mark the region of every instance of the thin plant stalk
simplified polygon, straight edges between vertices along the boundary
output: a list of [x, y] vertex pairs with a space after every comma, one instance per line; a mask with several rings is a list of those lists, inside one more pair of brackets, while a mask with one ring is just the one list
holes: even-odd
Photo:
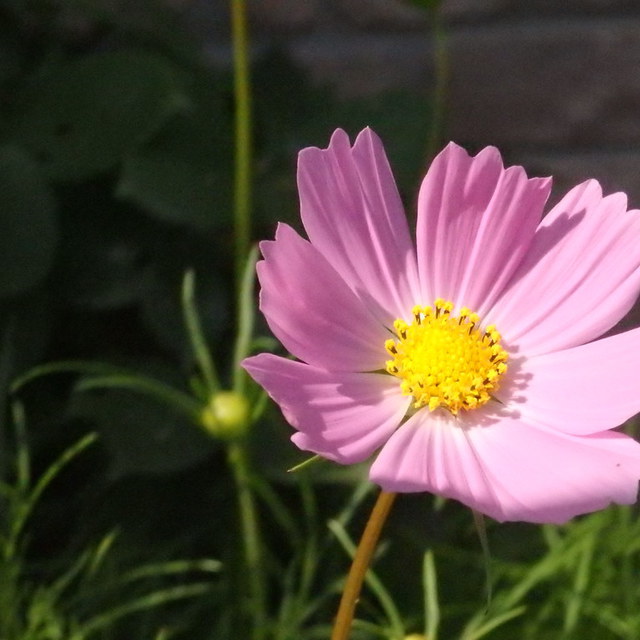
[[443, 25], [438, 2], [434, 4], [431, 13], [433, 26], [432, 33], [434, 52], [434, 87], [432, 97], [432, 109], [431, 122], [429, 127], [427, 145], [427, 157], [430, 159], [434, 157], [440, 146], [446, 106], [447, 87], [449, 79], [449, 64], [446, 35]]
[[235, 266], [236, 282], [239, 290], [250, 243], [251, 176], [251, 108], [249, 54], [249, 44], [246, 5], [245, 0], [230, 0], [233, 53], [235, 115], [235, 173], [234, 196]]
[[234, 441], [229, 444], [227, 450], [229, 464], [232, 470], [236, 487], [240, 522], [244, 552], [243, 580], [240, 588], [247, 587], [249, 592], [249, 609], [252, 619], [252, 640], [261, 640], [265, 637], [266, 607], [266, 595], [263, 572], [261, 543], [255, 501], [251, 484], [251, 480], [246, 448], [242, 441]]
[[[233, 385], [236, 392], [242, 393], [243, 377], [239, 364], [248, 343], [247, 334], [251, 327], [247, 313], [244, 293], [247, 288], [245, 272], [250, 246], [252, 136], [249, 49], [246, 0], [230, 0], [233, 58], [235, 113], [234, 235], [235, 239], [235, 273], [238, 317], [245, 330], [238, 335], [234, 357]], [[266, 599], [258, 518], [251, 481], [248, 453], [245, 440], [241, 439], [229, 443], [227, 450], [228, 461], [232, 471], [236, 487], [244, 553], [244, 584], [248, 587], [253, 640], [261, 640], [265, 637]]]
[[364, 579], [383, 527], [396, 497], [395, 493], [381, 491], [372, 511], [355, 554], [344, 588], [332, 633], [331, 640], [348, 640], [352, 625], [356, 607]]

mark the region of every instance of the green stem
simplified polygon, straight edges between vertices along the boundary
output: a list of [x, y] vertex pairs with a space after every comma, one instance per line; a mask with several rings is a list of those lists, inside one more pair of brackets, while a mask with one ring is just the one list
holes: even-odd
[[235, 247], [235, 267], [236, 281], [239, 290], [250, 242], [251, 171], [251, 111], [250, 88], [249, 54], [247, 20], [245, 0], [230, 0], [233, 52], [235, 113], [235, 174], [234, 197]]
[[238, 329], [234, 348], [233, 369], [233, 390], [244, 395], [247, 376], [241, 365], [242, 360], [249, 355], [253, 333], [254, 317], [254, 287], [258, 249], [254, 246], [250, 252], [244, 267], [237, 298], [237, 325]]
[[331, 640], [348, 640], [352, 625], [356, 607], [364, 579], [382, 529], [396, 497], [395, 493], [381, 491], [366, 526], [356, 552], [346, 581], [332, 633]]
[[[250, 331], [251, 323], [246, 321], [246, 303], [243, 297], [246, 265], [250, 246], [251, 182], [251, 110], [249, 52], [246, 0], [230, 0], [233, 55], [235, 113], [235, 172], [234, 195], [235, 270], [238, 315], [243, 321], [243, 328]], [[250, 614], [253, 623], [252, 640], [261, 640], [265, 637], [266, 607], [266, 594], [261, 559], [261, 547], [257, 514], [251, 483], [249, 463], [245, 442], [235, 441], [228, 445], [227, 453], [236, 486], [245, 562], [244, 568], [249, 599], [248, 605], [242, 612]], [[237, 338], [234, 368], [234, 389], [239, 392], [242, 387], [242, 375], [239, 365], [239, 352], [245, 349], [246, 334], [241, 333]]]
[[265, 637], [266, 607], [265, 601], [266, 597], [262, 563], [261, 558], [261, 546], [257, 513], [251, 483], [246, 447], [243, 442], [237, 441], [229, 444], [227, 452], [230, 466], [232, 470], [236, 488], [244, 552], [244, 574], [246, 578], [242, 583], [242, 587], [246, 586], [248, 590], [248, 602], [242, 608], [243, 614], [248, 613], [252, 619], [253, 626], [251, 640], [261, 640]]
[[439, 3], [436, 3], [432, 11], [433, 28], [432, 33], [434, 45], [434, 65], [435, 69], [434, 86], [432, 101], [432, 116], [428, 134], [427, 149], [428, 158], [432, 159], [439, 149], [441, 142], [442, 129], [446, 107], [447, 86], [449, 77], [449, 65], [446, 36], [439, 9]]
[[195, 297], [195, 275], [192, 270], [188, 270], [183, 278], [182, 295], [182, 306], [184, 322], [195, 358], [207, 387], [207, 394], [211, 396], [220, 390], [220, 386], [214, 363], [205, 338], [197, 308]]

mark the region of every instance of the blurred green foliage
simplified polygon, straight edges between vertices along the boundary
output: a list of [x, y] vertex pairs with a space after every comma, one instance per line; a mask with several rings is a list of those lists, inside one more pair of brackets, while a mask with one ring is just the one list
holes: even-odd
[[[0, 636], [5, 640], [86, 640], [116, 629], [120, 620], [135, 613], [146, 612], [170, 603], [203, 595], [211, 589], [210, 574], [217, 574], [221, 568], [220, 562], [211, 559], [165, 562], [137, 566], [120, 573], [109, 557], [117, 537], [115, 532], [102, 537], [96, 544], [75, 549], [75, 554], [46, 560], [51, 568], [49, 578], [33, 574], [33, 567], [26, 560], [26, 543], [33, 513], [50, 486], [96, 439], [96, 433], [88, 434], [65, 450], [36, 478], [32, 478], [30, 450], [27, 443], [23, 408], [17, 401], [11, 404], [15, 440], [15, 462], [12, 466], [11, 482], [0, 482], [0, 490], [3, 500], [0, 517]], [[181, 578], [182, 584], [170, 584], [177, 577]]]
[[[218, 363], [230, 362], [234, 329], [232, 232], [233, 103], [230, 70], [213, 68], [204, 60], [203, 48], [159, 0], [130, 3], [102, 0], [4, 0], [0, 4], [0, 376], [3, 403], [10, 381], [39, 363], [73, 359], [111, 362], [186, 390], [196, 364], [183, 324], [179, 290], [186, 269], [197, 274], [197, 304], [207, 340]], [[235, 502], [222, 448], [187, 420], [147, 397], [116, 389], [76, 391], [77, 375], [66, 373], [39, 379], [20, 391], [27, 411], [35, 477], [49, 468], [57, 454], [90, 430], [100, 439], [51, 485], [37, 506], [22, 554], [35, 612], [22, 601], [23, 610], [60, 624], [56, 635], [33, 635], [33, 640], [73, 637], [50, 590], [37, 591], [33, 585], [49, 585], [105, 532], [120, 528], [113, 573], [133, 559], [159, 562], [178, 557], [216, 557], [227, 567], [239, 562]], [[375, 564], [382, 581], [363, 596], [360, 612], [374, 622], [356, 627], [354, 639], [387, 638], [401, 623], [406, 634], [434, 628], [432, 617], [439, 610], [442, 638], [529, 638], [634, 639], [640, 637], [638, 518], [633, 509], [612, 509], [558, 529], [521, 525], [489, 526], [489, 537], [496, 566], [495, 600], [489, 613], [506, 624], [489, 629], [483, 599], [484, 565], [470, 515], [458, 503], [435, 507], [431, 496], [401, 496], [388, 527], [389, 554], [383, 546]], [[285, 471], [302, 459], [288, 441], [289, 429], [271, 406], [251, 440], [256, 468], [278, 488], [257, 487], [268, 549], [273, 637], [279, 640], [326, 637], [345, 564], [350, 543], [343, 527], [360, 532], [367, 493], [359, 484], [364, 470], [320, 463], [302, 471], [298, 483]], [[282, 52], [274, 48], [254, 59], [254, 238], [271, 238], [278, 219], [298, 226], [294, 157], [301, 147], [326, 144], [338, 125], [353, 135], [368, 124], [382, 136], [409, 213], [425, 166], [431, 112], [425, 94], [393, 92], [371, 100], [337, 101], [329, 88], [313, 86]], [[180, 608], [146, 609], [96, 636], [103, 640], [127, 638], [234, 640], [243, 636], [229, 612], [236, 588], [225, 571], [206, 596]], [[0, 506], [7, 507], [15, 474], [15, 443], [7, 420], [0, 425]], [[416, 4], [434, 9], [433, 0], [414, 0]], [[228, 367], [220, 372], [225, 383], [231, 375]], [[324, 524], [333, 517], [332, 534]]]
[[[193, 267], [198, 277], [199, 305], [206, 333], [217, 358], [228, 359], [233, 317], [231, 218], [233, 150], [233, 104], [230, 72], [207, 65], [196, 41], [181, 27], [179, 17], [156, 0], [145, 0], [132, 7], [99, 0], [56, 2], [5, 2], [0, 8], [3, 34], [0, 85], [0, 330], [12, 331], [12, 375], [17, 375], [41, 360], [91, 358], [127, 364], [143, 370], [161, 367], [175, 379], [186, 378], [193, 364], [186, 344], [179, 304], [179, 285], [185, 269]], [[297, 224], [294, 159], [299, 149], [310, 144], [325, 145], [334, 127], [342, 126], [354, 135], [367, 124], [389, 141], [389, 151], [404, 192], [413, 194], [421, 168], [429, 119], [422, 97], [391, 93], [375, 101], [337, 102], [328, 89], [314, 87], [283, 54], [273, 49], [254, 61], [256, 237], [270, 237], [277, 219]], [[99, 397], [88, 396], [67, 406], [69, 416], [93, 421], [109, 451], [112, 475], [185, 469], [213, 453], [211, 442], [144, 399], [123, 399], [115, 392]]]
[[[181, 23], [180, 15], [158, 0], [129, 3], [106, 0], [6, 0], [0, 4], [0, 335], [2, 342], [0, 381], [5, 386], [37, 364], [73, 359], [106, 362], [148, 375], [185, 390], [196, 366], [183, 323], [179, 289], [187, 268], [197, 275], [197, 304], [207, 340], [217, 361], [230, 364], [220, 372], [223, 384], [229, 383], [234, 317], [232, 214], [234, 104], [230, 69], [213, 67], [205, 61], [202, 44]], [[20, 391], [29, 415], [30, 443], [37, 471], [52, 462], [51, 451], [61, 450], [89, 430], [99, 433], [99, 442], [73, 472], [53, 487], [37, 510], [28, 558], [47, 580], [42, 556], [73, 554], [79, 540], [91, 540], [116, 526], [121, 528], [119, 554], [155, 560], [208, 554], [235, 563], [237, 546], [233, 531], [235, 506], [222, 448], [186, 419], [150, 398], [116, 388], [75, 392], [78, 375], [67, 373], [39, 379]], [[328, 88], [313, 86], [282, 52], [272, 48], [253, 60], [255, 239], [271, 237], [277, 220], [298, 224], [294, 161], [300, 148], [312, 144], [325, 146], [333, 129], [342, 125], [352, 136], [369, 124], [384, 137], [401, 185], [411, 203], [423, 165], [429, 119], [423, 96], [394, 94], [375, 101], [338, 102]], [[286, 469], [301, 459], [288, 443], [289, 429], [271, 408], [253, 441], [258, 469], [294, 493]], [[338, 506], [363, 471], [323, 465], [312, 472], [318, 481], [341, 485], [321, 509]], [[5, 423], [0, 428], [0, 477], [11, 476], [10, 433]], [[199, 614], [202, 638], [212, 626], [211, 601]], [[221, 604], [235, 595], [232, 586], [215, 596]], [[276, 544], [275, 556], [287, 552]]]

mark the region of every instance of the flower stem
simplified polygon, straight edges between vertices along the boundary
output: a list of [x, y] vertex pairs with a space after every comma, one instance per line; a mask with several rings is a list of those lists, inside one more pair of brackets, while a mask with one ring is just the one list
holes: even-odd
[[256, 640], [262, 640], [265, 634], [266, 608], [265, 602], [266, 598], [262, 563], [261, 558], [261, 546], [257, 513], [252, 488], [246, 447], [243, 441], [237, 441], [229, 444], [227, 449], [228, 461], [233, 473], [237, 493], [239, 513], [244, 551], [244, 578], [242, 588], [246, 583], [248, 590], [248, 602], [242, 607], [242, 613], [251, 617], [253, 625], [251, 639]]
[[429, 161], [434, 157], [439, 149], [441, 142], [442, 131], [446, 108], [447, 87], [449, 79], [449, 61], [446, 36], [439, 8], [440, 3], [435, 3], [432, 8], [432, 34], [434, 50], [434, 63], [435, 67], [434, 88], [432, 98], [432, 117], [428, 133], [427, 150]]
[[331, 640], [347, 640], [349, 636], [357, 603], [363, 582], [383, 526], [390, 511], [397, 494], [381, 491], [372, 511], [355, 554], [344, 588], [331, 637]]
[[235, 115], [235, 174], [234, 197], [235, 267], [236, 279], [238, 286], [241, 281], [248, 253], [250, 240], [251, 173], [251, 112], [248, 32], [245, 0], [230, 0], [233, 52]]
[[[243, 373], [239, 366], [251, 333], [251, 318], [247, 317], [246, 292], [253, 280], [247, 281], [245, 273], [250, 244], [251, 184], [251, 162], [252, 158], [250, 72], [246, 0], [230, 0], [233, 58], [235, 113], [234, 229], [235, 245], [235, 266], [237, 309], [241, 322], [241, 330], [237, 338], [234, 366], [234, 391], [242, 393]], [[261, 560], [261, 545], [257, 512], [251, 483], [250, 470], [246, 444], [242, 439], [229, 444], [227, 450], [228, 460], [235, 480], [244, 551], [244, 583], [248, 590], [248, 602], [242, 608], [242, 614], [252, 619], [252, 640], [263, 640], [266, 632], [266, 595], [263, 568]]]

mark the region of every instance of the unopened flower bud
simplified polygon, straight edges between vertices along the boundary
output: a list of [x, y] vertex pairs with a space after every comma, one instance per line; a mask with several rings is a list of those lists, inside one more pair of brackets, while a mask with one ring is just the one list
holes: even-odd
[[201, 424], [210, 435], [226, 440], [241, 437], [246, 433], [248, 427], [250, 410], [249, 404], [245, 396], [234, 391], [219, 391], [212, 396], [209, 403], [201, 413]]

